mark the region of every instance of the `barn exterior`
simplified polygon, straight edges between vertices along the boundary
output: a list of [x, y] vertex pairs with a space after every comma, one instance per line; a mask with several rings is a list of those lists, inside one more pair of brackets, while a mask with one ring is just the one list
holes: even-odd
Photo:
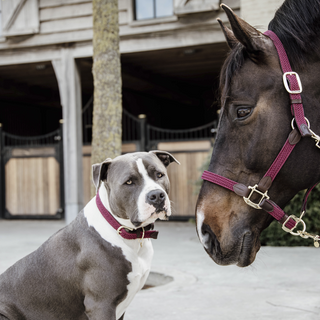
[[[93, 96], [92, 59], [93, 54], [92, 1], [86, 0], [1, 0], [0, 15], [1, 19], [0, 40], [0, 146], [1, 150], [0, 173], [0, 216], [4, 218], [66, 218], [67, 222], [71, 221], [90, 198], [90, 166]], [[219, 72], [228, 50], [224, 37], [216, 20], [219, 16], [226, 23], [227, 17], [220, 8], [220, 0], [119, 0], [120, 51], [121, 55], [123, 115], [123, 152], [156, 149], [171, 151], [179, 160], [182, 166], [169, 168], [175, 219], [193, 217], [196, 197], [195, 181], [200, 177], [200, 168], [207, 157], [213, 142], [219, 107], [216, 103]], [[282, 1], [226, 0], [226, 4], [249, 22], [263, 30]]]

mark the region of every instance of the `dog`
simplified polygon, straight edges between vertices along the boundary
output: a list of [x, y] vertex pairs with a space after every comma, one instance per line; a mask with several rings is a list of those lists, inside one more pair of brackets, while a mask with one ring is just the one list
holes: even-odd
[[172, 162], [180, 163], [170, 153], [163, 151], [150, 151], [125, 154], [93, 166], [93, 181], [98, 194], [87, 204], [74, 221], [53, 235], [35, 251], [17, 262], [0, 276], [0, 319], [20, 320], [76, 320], [80, 319], [111, 320], [124, 319], [125, 311], [135, 295], [144, 285], [149, 274], [153, 255], [153, 248], [150, 238], [157, 238], [157, 231], [152, 230], [154, 221], [159, 218], [165, 220], [171, 215], [171, 205], [168, 197], [169, 185], [166, 168]]

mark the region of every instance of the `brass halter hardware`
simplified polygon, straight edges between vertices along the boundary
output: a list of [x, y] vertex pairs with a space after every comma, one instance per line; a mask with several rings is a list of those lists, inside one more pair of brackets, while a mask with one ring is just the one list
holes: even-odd
[[[286, 221], [282, 224], [282, 229], [290, 234], [295, 236], [299, 236], [305, 239], [310, 238], [314, 240], [314, 245], [317, 249], [319, 246], [320, 236], [318, 235], [313, 235], [305, 231], [306, 229], [306, 224], [302, 219], [305, 213], [305, 211], [303, 211], [300, 216], [299, 219], [297, 216], [293, 215], [289, 216]], [[290, 218], [291, 218], [296, 221], [296, 225], [291, 229], [285, 227], [286, 224]], [[298, 225], [300, 222], [302, 225], [302, 230], [297, 230], [295, 233], [294, 230]]]
[[[252, 187], [253, 186], [248, 186], [249, 189], [251, 189], [251, 191], [248, 197], [243, 197], [245, 203], [252, 207], [256, 209], [262, 209], [260, 206], [260, 205], [264, 199], [270, 199], [268, 195], [267, 196], [267, 191], [263, 193], [257, 189], [258, 187], [258, 185], [257, 184]], [[254, 202], [250, 200], [251, 196], [255, 193], [254, 192], [258, 193], [261, 197], [259, 202], [258, 203], [254, 203]]]

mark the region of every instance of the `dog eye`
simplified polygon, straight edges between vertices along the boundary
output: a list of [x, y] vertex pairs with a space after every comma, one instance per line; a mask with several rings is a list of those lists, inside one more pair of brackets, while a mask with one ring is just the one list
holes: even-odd
[[237, 111], [237, 118], [243, 118], [249, 115], [250, 115], [251, 112], [251, 108], [239, 108]]
[[133, 183], [132, 180], [130, 180], [126, 181], [127, 186], [128, 185], [131, 185]]
[[158, 173], [156, 174], [157, 178], [160, 178], [164, 176], [164, 174], [160, 173]]

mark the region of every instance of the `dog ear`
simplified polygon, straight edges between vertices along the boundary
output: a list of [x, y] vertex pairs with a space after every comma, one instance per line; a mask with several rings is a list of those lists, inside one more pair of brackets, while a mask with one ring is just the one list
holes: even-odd
[[112, 160], [111, 158], [107, 158], [106, 160], [101, 163], [96, 164], [92, 165], [92, 180], [95, 186], [97, 192], [100, 186], [100, 183], [101, 181], [106, 179], [107, 177], [107, 172], [109, 164], [113, 161]]
[[160, 160], [165, 166], [166, 168], [171, 162], [175, 162], [180, 165], [180, 162], [176, 159], [168, 152], [164, 151], [153, 150], [148, 152], [153, 153], [160, 159]]

